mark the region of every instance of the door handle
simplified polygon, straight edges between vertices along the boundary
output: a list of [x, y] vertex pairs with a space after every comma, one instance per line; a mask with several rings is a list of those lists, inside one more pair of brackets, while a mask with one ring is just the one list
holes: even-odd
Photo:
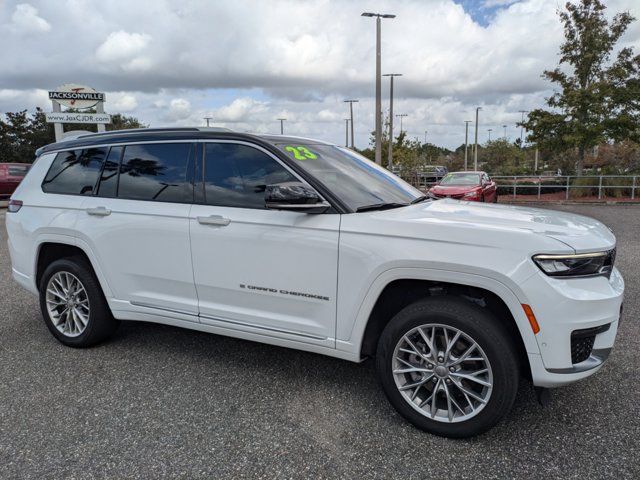
[[95, 216], [107, 216], [111, 214], [111, 210], [101, 206], [99, 207], [87, 208], [86, 210], [87, 214]]
[[198, 216], [197, 219], [199, 223], [205, 225], [226, 226], [230, 224], [231, 220], [227, 218], [223, 217], [219, 215], [212, 215], [210, 216]]

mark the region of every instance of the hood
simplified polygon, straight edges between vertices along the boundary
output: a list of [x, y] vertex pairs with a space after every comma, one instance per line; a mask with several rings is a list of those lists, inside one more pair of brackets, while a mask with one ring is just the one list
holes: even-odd
[[430, 189], [431, 193], [439, 195], [460, 195], [481, 188], [477, 185], [436, 185]]
[[[454, 228], [459, 236], [461, 229], [468, 229], [468, 241], [486, 242], [488, 237], [516, 240], [511, 234], [525, 233], [542, 235], [563, 243], [578, 253], [615, 248], [616, 240], [611, 230], [600, 222], [591, 218], [575, 214], [557, 211], [526, 207], [442, 199], [390, 210], [370, 213], [380, 218], [385, 218], [406, 224], [406, 233], [415, 232], [418, 224], [431, 224], [443, 226], [452, 233]], [[404, 230], [398, 224], [399, 230]]]

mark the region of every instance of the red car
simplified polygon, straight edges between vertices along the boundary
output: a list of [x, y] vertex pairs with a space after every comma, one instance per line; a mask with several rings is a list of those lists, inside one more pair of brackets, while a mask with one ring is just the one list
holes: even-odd
[[466, 172], [451, 172], [444, 176], [441, 181], [431, 188], [428, 193], [432, 198], [450, 198], [471, 201], [488, 202], [497, 203], [497, 187], [495, 182], [491, 180], [488, 174], [482, 171], [468, 171]]
[[30, 168], [30, 164], [12, 163], [0, 163], [0, 199], [6, 199], [11, 196]]

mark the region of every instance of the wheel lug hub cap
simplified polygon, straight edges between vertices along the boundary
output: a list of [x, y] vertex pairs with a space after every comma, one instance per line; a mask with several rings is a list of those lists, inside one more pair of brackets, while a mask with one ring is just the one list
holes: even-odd
[[438, 377], [443, 378], [447, 377], [448, 375], [448, 370], [443, 366], [437, 366], [435, 369], [435, 373]]

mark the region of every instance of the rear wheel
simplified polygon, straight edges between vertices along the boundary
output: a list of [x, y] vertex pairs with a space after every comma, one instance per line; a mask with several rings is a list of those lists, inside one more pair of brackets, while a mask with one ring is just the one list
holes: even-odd
[[91, 268], [82, 257], [72, 257], [58, 260], [51, 263], [44, 272], [40, 284], [40, 302], [42, 314], [46, 324], [51, 333], [63, 344], [73, 347], [89, 347], [105, 340], [113, 334], [117, 328], [119, 322], [113, 318], [98, 282]]
[[398, 412], [417, 427], [437, 435], [460, 438], [480, 434], [495, 425], [512, 407], [518, 387], [519, 373], [517, 356], [507, 334], [492, 315], [484, 309], [463, 299], [452, 296], [426, 298], [405, 308], [392, 319], [380, 337], [376, 359], [379, 379], [389, 400]]

